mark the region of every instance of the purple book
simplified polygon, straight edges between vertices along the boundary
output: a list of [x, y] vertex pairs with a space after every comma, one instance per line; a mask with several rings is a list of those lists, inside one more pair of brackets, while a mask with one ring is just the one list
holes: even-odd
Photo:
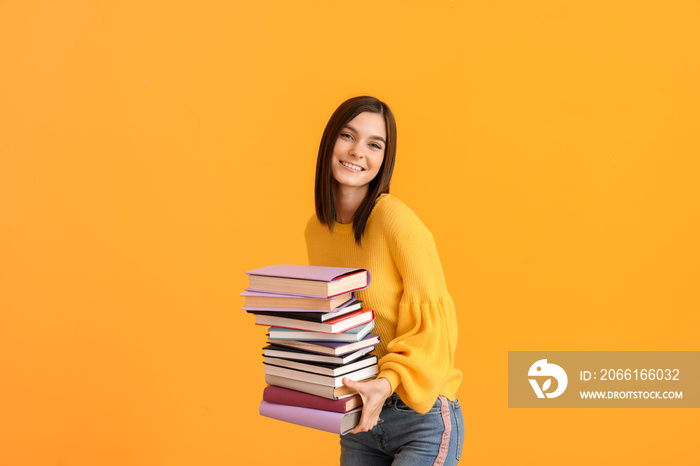
[[343, 435], [350, 431], [359, 424], [362, 409], [358, 408], [347, 413], [341, 413], [301, 407], [272, 403], [262, 400], [259, 409], [260, 415], [274, 419], [332, 433]]
[[365, 269], [338, 267], [327, 267], [321, 266], [299, 265], [280, 264], [263, 267], [246, 272], [249, 275], [257, 275], [282, 278], [288, 278], [328, 282], [362, 271], [369, 272]]
[[249, 291], [257, 291], [311, 297], [319, 297], [326, 298], [367, 288], [370, 284], [371, 278], [368, 270], [350, 268], [279, 264], [255, 269], [247, 272], [249, 279]]

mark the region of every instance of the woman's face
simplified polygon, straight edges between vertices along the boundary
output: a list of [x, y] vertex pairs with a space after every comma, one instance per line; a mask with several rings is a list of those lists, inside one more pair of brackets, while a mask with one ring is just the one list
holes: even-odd
[[341, 130], [336, 141], [332, 155], [332, 173], [335, 180], [338, 184], [347, 187], [358, 188], [366, 190], [370, 181], [374, 179], [378, 174], [384, 159], [386, 143], [386, 126], [384, 118], [381, 114], [370, 112], [363, 112], [347, 123]]

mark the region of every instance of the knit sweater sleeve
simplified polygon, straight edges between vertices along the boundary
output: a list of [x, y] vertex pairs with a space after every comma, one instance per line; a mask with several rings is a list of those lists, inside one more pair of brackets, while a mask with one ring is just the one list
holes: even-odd
[[393, 252], [395, 262], [403, 283], [403, 294], [399, 304], [396, 337], [387, 344], [387, 353], [379, 360], [380, 370], [378, 377], [386, 378], [405, 403], [419, 413], [425, 413], [431, 408], [454, 367], [454, 357], [457, 339], [457, 327], [454, 303], [447, 290], [441, 264], [432, 235], [424, 225], [420, 224], [397, 236]]

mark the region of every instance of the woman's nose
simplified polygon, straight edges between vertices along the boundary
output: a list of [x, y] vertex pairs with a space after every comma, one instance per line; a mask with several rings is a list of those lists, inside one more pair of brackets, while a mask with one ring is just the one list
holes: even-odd
[[351, 149], [351, 154], [358, 158], [363, 158], [364, 156], [363, 150], [359, 144], [354, 144]]

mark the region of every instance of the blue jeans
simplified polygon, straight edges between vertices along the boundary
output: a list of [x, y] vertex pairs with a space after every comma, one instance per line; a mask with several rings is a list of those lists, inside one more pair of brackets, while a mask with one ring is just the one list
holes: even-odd
[[341, 466], [372, 466], [387, 465], [400, 466], [449, 465], [456, 465], [460, 459], [464, 436], [464, 422], [458, 399], [452, 402], [441, 395], [428, 413], [421, 415], [409, 407], [394, 393], [386, 401], [380, 415], [381, 422], [368, 432], [341, 436]]

